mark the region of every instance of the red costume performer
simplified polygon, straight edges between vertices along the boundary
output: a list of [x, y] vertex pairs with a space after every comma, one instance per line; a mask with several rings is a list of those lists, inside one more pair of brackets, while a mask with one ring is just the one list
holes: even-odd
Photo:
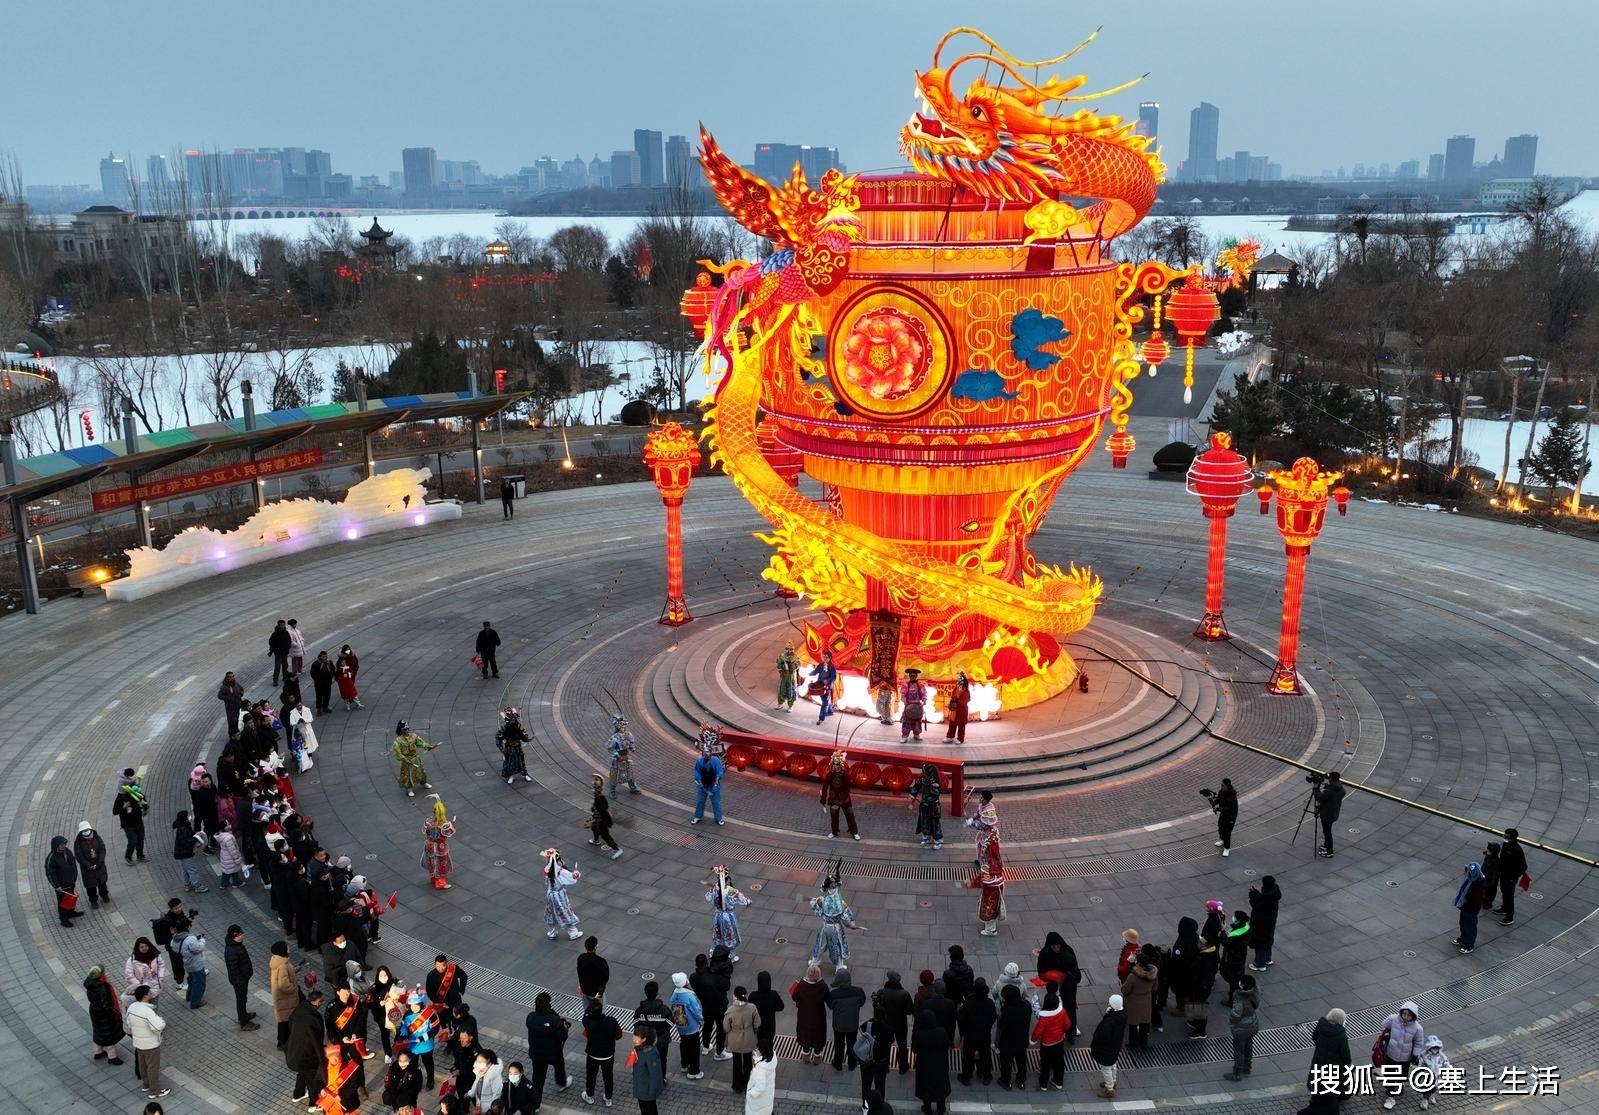
[[978, 918], [983, 925], [980, 935], [991, 936], [997, 935], [999, 921], [1005, 914], [1003, 895], [1005, 875], [999, 840], [997, 834], [988, 841], [986, 854], [970, 885], [981, 890]]
[[960, 743], [964, 743], [970, 700], [970, 689], [968, 680], [964, 672], [959, 672], [952, 684], [948, 701], [948, 714], [946, 739], [953, 739]]
[[840, 751], [833, 754], [828, 771], [823, 775], [820, 799], [823, 808], [828, 812], [830, 821], [830, 838], [837, 838], [839, 831], [839, 814], [843, 813], [850, 835], [858, 841], [860, 837], [852, 806], [851, 783], [846, 765], [844, 752]]

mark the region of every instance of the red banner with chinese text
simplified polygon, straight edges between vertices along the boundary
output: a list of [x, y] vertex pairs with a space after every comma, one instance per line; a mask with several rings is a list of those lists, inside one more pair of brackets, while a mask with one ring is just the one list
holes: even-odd
[[136, 486], [124, 486], [92, 492], [93, 509], [97, 512], [129, 506], [139, 500], [149, 501], [172, 498], [207, 490], [246, 482], [259, 478], [315, 467], [322, 463], [322, 449], [308, 449], [302, 451], [228, 465], [203, 471], [145, 481]]

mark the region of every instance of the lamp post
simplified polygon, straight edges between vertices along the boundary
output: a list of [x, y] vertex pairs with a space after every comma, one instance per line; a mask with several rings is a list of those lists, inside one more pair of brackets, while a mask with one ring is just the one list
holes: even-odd
[[1298, 695], [1302, 692], [1296, 669], [1305, 568], [1311, 546], [1322, 530], [1329, 496], [1335, 501], [1340, 515], [1345, 515], [1350, 492], [1342, 486], [1333, 487], [1343, 474], [1338, 471], [1323, 471], [1314, 459], [1301, 456], [1289, 470], [1272, 470], [1267, 477], [1276, 486], [1262, 485], [1258, 490], [1261, 514], [1267, 513], [1274, 493], [1277, 499], [1276, 520], [1285, 544], [1287, 562], [1278, 657], [1267, 686], [1269, 692], [1281, 695]]
[[679, 627], [692, 619], [683, 594], [682, 561], [681, 506], [692, 481], [694, 470], [700, 459], [699, 447], [692, 433], [677, 423], [668, 423], [653, 429], [646, 440], [643, 457], [666, 510], [667, 595], [658, 623]]
[[1234, 515], [1238, 501], [1253, 489], [1253, 474], [1244, 458], [1232, 449], [1231, 435], [1225, 432], [1212, 433], [1209, 448], [1196, 456], [1187, 473], [1187, 491], [1200, 497], [1203, 515], [1209, 520], [1209, 537], [1204, 614], [1194, 632], [1194, 637], [1209, 641], [1230, 639], [1222, 611], [1224, 588], [1227, 521]]

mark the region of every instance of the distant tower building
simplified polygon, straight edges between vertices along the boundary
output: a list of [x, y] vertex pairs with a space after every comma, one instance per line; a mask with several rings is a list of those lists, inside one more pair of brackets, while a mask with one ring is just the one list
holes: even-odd
[[1232, 162], [1233, 168], [1233, 180], [1239, 182], [1247, 182], [1250, 178], [1251, 154], [1246, 150], [1235, 151]]
[[561, 177], [561, 169], [559, 161], [550, 156], [544, 156], [535, 161], [534, 168], [538, 177], [533, 188], [535, 192], [549, 192], [556, 191], [562, 188]]
[[1140, 102], [1138, 110], [1138, 122], [1135, 129], [1136, 133], [1154, 139], [1158, 137], [1159, 114], [1160, 108], [1159, 102]]
[[333, 176], [331, 157], [328, 152], [318, 149], [304, 151], [303, 161], [304, 171], [307, 181], [307, 189], [309, 197], [318, 198], [329, 196], [328, 182]]
[[577, 154], [573, 159], [567, 161], [561, 165], [561, 188], [568, 190], [580, 190], [586, 188], [591, 184], [589, 180], [587, 164]]
[[1447, 141], [1444, 162], [1444, 180], [1450, 182], [1459, 182], [1471, 179], [1474, 164], [1475, 142], [1474, 137], [1463, 135], [1451, 136]]
[[1442, 181], [1444, 173], [1444, 155], [1440, 153], [1432, 153], [1428, 158], [1426, 178], [1430, 181]]
[[431, 199], [441, 182], [439, 163], [435, 149], [430, 147], [403, 148], [402, 155], [404, 193], [410, 198], [423, 200]]
[[1506, 140], [1503, 160], [1502, 175], [1508, 178], [1533, 178], [1535, 173], [1536, 153], [1538, 137], [1529, 133], [1511, 137]]
[[687, 137], [680, 135], [672, 135], [667, 138], [664, 149], [665, 171], [665, 180], [668, 185], [676, 186], [692, 182], [695, 170], [691, 147]]
[[389, 243], [394, 231], [381, 228], [375, 216], [371, 227], [358, 233], [363, 242], [355, 247], [356, 255], [378, 267], [392, 268], [397, 264], [398, 246]]
[[1397, 179], [1410, 181], [1418, 179], [1420, 175], [1420, 160], [1405, 160], [1399, 164], [1395, 175]]
[[107, 203], [115, 206], [124, 207], [129, 204], [131, 191], [130, 175], [126, 160], [112, 152], [100, 160], [100, 169], [101, 191]]
[[588, 163], [588, 176], [590, 188], [607, 189], [612, 187], [609, 163], [601, 159], [596, 153]]
[[637, 149], [613, 151], [610, 162], [610, 175], [613, 188], [619, 189], [643, 185], [641, 174], [641, 162]]
[[1251, 156], [1247, 173], [1242, 176], [1244, 180], [1254, 182], [1262, 182], [1271, 180], [1269, 173], [1269, 159], [1263, 155]]
[[1219, 129], [1219, 110], [1215, 105], [1202, 101], [1190, 114], [1190, 127], [1187, 166], [1188, 179], [1195, 181], [1215, 181], [1217, 177], [1217, 149]]
[[637, 129], [634, 132], [634, 152], [637, 157], [638, 180], [635, 184], [648, 187], [659, 186], [665, 184], [663, 145], [662, 133], [658, 131]]
[[156, 198], [166, 197], [173, 190], [177, 176], [174, 172], [171, 159], [164, 155], [149, 155], [147, 159], [147, 171], [144, 184], [144, 189], [147, 195]]

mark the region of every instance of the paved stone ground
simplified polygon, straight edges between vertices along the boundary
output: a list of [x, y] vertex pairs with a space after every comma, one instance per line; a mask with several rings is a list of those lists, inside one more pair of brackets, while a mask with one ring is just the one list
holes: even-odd
[[[1248, 1089], [1224, 1091], [1221, 1043], [1164, 1042], [1126, 1068], [1119, 1106], [1223, 1105], [1242, 1111], [1292, 1111], [1305, 1070], [1303, 1023], [1336, 1004], [1352, 1011], [1356, 1050], [1395, 1000], [1416, 996], [1436, 1033], [1468, 1064], [1562, 1064], [1569, 1080], [1590, 1069], [1598, 1039], [1590, 1012], [1599, 886], [1585, 867], [1533, 851], [1534, 886], [1511, 930], [1485, 918], [1477, 953], [1463, 958], [1450, 947], [1454, 878], [1487, 837], [1461, 824], [1358, 793], [1345, 804], [1338, 859], [1315, 861], [1307, 833], [1290, 845], [1305, 785], [1276, 762], [1198, 738], [1169, 759], [1099, 784], [1004, 799], [1020, 879], [1008, 889], [1009, 920], [995, 940], [976, 938], [973, 894], [962, 887], [961, 840], [932, 855], [913, 848], [902, 803], [873, 798], [860, 811], [868, 839], [841, 847], [821, 837], [813, 789], [781, 780], [731, 779], [726, 829], [688, 828], [689, 773], [670, 696], [690, 677], [729, 677], [758, 694], [760, 653], [717, 669], [715, 645], [762, 639], [787, 617], [752, 576], [763, 564], [754, 518], [725, 481], [699, 481], [686, 506], [686, 550], [697, 623], [675, 633], [654, 624], [661, 589], [658, 500], [642, 485], [527, 500], [509, 526], [490, 507], [423, 537], [374, 539], [217, 579], [133, 605], [62, 601], [34, 619], [8, 622], [0, 652], [0, 841], [11, 857], [0, 937], [0, 1044], [15, 1111], [139, 1111], [131, 1073], [88, 1061], [80, 982], [92, 962], [115, 970], [177, 882], [165, 824], [184, 801], [182, 774], [221, 746], [216, 680], [233, 667], [251, 692], [267, 690], [266, 634], [274, 617], [296, 614], [315, 648], [353, 642], [362, 655], [366, 711], [322, 718], [318, 767], [295, 783], [324, 840], [401, 899], [384, 957], [413, 979], [437, 948], [503, 976], [472, 1000], [504, 1052], [525, 1053], [516, 1035], [533, 987], [570, 990], [576, 945], [542, 938], [536, 850], [559, 841], [585, 870], [573, 902], [614, 966], [613, 1000], [627, 1008], [644, 977], [687, 968], [709, 933], [702, 884], [710, 864], [726, 861], [757, 902], [745, 912], [740, 980], [765, 967], [784, 985], [807, 956], [814, 925], [804, 909], [824, 856], [841, 850], [852, 862], [847, 891], [869, 931], [852, 939], [856, 977], [875, 988], [884, 968], [942, 968], [944, 947], [959, 940], [981, 975], [1013, 958], [1025, 965], [1049, 928], [1065, 933], [1087, 969], [1085, 1024], [1109, 992], [1119, 932], [1131, 924], [1162, 943], [1211, 896], [1238, 906], [1259, 874], [1275, 873], [1286, 894], [1273, 971], [1263, 978], [1265, 1039]], [[1204, 574], [1204, 522], [1180, 486], [1109, 471], [1099, 453], [1060, 498], [1037, 547], [1049, 560], [1089, 562], [1107, 581], [1103, 637], [1169, 648], [1158, 668], [1212, 688], [1222, 706], [1216, 730], [1450, 813], [1592, 855], [1599, 567], [1587, 546], [1548, 533], [1360, 502], [1329, 524], [1311, 559], [1303, 662], [1313, 698], [1268, 701], [1257, 694], [1275, 638], [1282, 549], [1268, 521], [1240, 515], [1232, 535], [1228, 615], [1237, 643], [1208, 647], [1188, 641]], [[209, 1004], [196, 1013], [169, 1002], [170, 1112], [281, 1110], [291, 1082], [267, 1035], [235, 1031], [217, 955]], [[112, 868], [113, 906], [57, 929], [40, 867], [50, 837], [89, 819], [115, 838], [110, 792], [123, 765], [142, 767], [153, 799], [149, 865]], [[625, 858], [615, 863], [582, 854], [587, 778], [602, 752], [604, 688], [636, 710], [645, 794], [617, 802]], [[417, 862], [424, 802], [399, 793], [386, 747], [398, 716], [444, 745], [429, 758], [431, 779], [461, 823], [452, 892], [428, 892]], [[265, 945], [277, 935], [256, 886], [199, 901], [217, 943], [230, 920], [247, 926], [265, 1010]], [[509, 701], [527, 710], [535, 783], [508, 787], [493, 777], [495, 709]], [[856, 1079], [784, 1062], [782, 1111], [848, 1110]], [[1215, 857], [1208, 814], [1193, 791], [1229, 771], [1246, 796], [1232, 859]], [[674, 1083], [666, 1111], [734, 1111], [720, 1065], [701, 1084]], [[1558, 1099], [1446, 1100], [1449, 1110], [1592, 1108], [1593, 1086], [1585, 1077]], [[506, 638], [499, 682], [481, 682], [464, 661], [484, 617]], [[1102, 1109], [1080, 1056], [1064, 1093], [1043, 1106]], [[1017, 1095], [982, 1089], [959, 1094], [956, 1110], [1021, 1109]], [[1134, 434], [1157, 443], [1159, 424], [1140, 420]], [[895, 1107], [915, 1103], [895, 1081]]]

